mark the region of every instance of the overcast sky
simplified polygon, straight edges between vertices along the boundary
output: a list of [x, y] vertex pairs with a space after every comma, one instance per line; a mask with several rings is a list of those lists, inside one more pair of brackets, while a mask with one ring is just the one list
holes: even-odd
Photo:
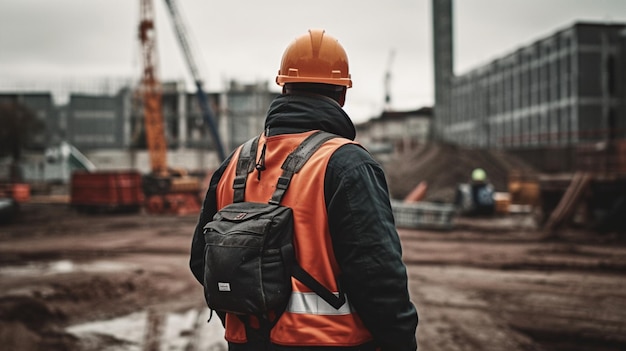
[[[207, 90], [214, 91], [221, 90], [226, 82], [233, 79], [246, 83], [267, 81], [275, 89], [274, 80], [284, 48], [296, 37], [306, 32], [307, 28], [323, 28], [341, 42], [348, 52], [354, 86], [349, 92], [346, 109], [357, 123], [380, 113], [384, 104], [384, 78], [388, 65], [392, 76], [391, 85], [392, 108], [411, 109], [432, 105], [433, 97], [431, 0], [321, 0], [309, 1], [287, 0], [178, 0], [179, 5], [196, 50]], [[108, 77], [132, 79], [140, 76], [141, 56], [136, 33], [139, 19], [139, 0], [0, 0], [0, 88], [5, 90], [15, 82], [86, 80]], [[580, 21], [626, 23], [626, 0], [456, 0], [454, 4], [454, 21], [455, 73], [462, 73]], [[162, 80], [190, 80], [181, 50], [176, 40], [169, 15], [162, 0], [155, 0], [160, 73]], [[389, 66], [389, 56], [393, 49], [396, 55]]]

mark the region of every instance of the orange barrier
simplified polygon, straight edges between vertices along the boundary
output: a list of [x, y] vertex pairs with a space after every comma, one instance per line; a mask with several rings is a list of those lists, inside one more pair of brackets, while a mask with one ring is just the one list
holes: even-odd
[[30, 199], [30, 185], [26, 183], [16, 183], [12, 185], [12, 191], [11, 189], [13, 199], [17, 202], [19, 203], [28, 202]]
[[407, 203], [418, 202], [422, 200], [425, 197], [427, 189], [427, 182], [423, 181], [422, 181], [405, 197], [404, 202]]

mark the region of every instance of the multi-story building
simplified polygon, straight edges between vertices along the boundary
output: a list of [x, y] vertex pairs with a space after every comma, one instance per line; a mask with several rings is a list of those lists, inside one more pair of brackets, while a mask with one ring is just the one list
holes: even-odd
[[[606, 149], [608, 157], [611, 149], [620, 148], [626, 136], [626, 24], [579, 22], [463, 74], [455, 75], [450, 65], [435, 65], [436, 102], [434, 117], [435, 138], [466, 146], [505, 149], [516, 153], [542, 169], [555, 171], [573, 169], [581, 160], [581, 150], [588, 150], [595, 143]], [[448, 21], [452, 10], [452, 0], [433, 0], [433, 4], [441, 2], [448, 5], [434, 7], [434, 42], [444, 42], [435, 46], [435, 58], [452, 58], [452, 48], [448, 44], [452, 31], [452, 23]]]
[[[32, 110], [45, 126], [42, 132], [34, 138], [34, 143], [40, 150], [58, 146], [64, 141], [83, 152], [99, 169], [124, 169], [131, 168], [146, 172], [150, 170], [148, 152], [146, 148], [143, 114], [140, 98], [129, 88], [123, 88], [115, 94], [92, 94], [76, 93], [70, 94], [66, 105], [55, 106], [51, 93], [20, 93], [0, 94], [0, 101], [14, 101]], [[185, 90], [184, 84], [176, 82], [163, 84], [162, 106], [165, 136], [168, 148], [168, 164], [174, 167], [180, 167], [192, 170], [204, 170], [216, 168], [219, 164], [214, 141], [203, 118], [196, 95]], [[248, 85], [232, 82], [228, 90], [221, 93], [211, 93], [208, 97], [213, 109], [225, 152], [229, 153], [239, 144], [262, 131], [264, 119], [271, 100], [279, 94], [268, 90], [268, 83], [257, 83]], [[24, 165], [24, 169], [42, 169], [43, 152], [41, 157], [29, 157], [37, 160], [38, 166]], [[44, 175], [38, 174], [30, 177], [44, 179]]]
[[116, 96], [72, 94], [68, 104], [60, 109], [60, 121], [55, 127], [53, 123], [48, 123], [48, 127], [53, 127], [61, 132], [59, 137], [74, 145], [84, 151], [103, 149], [120, 149], [128, 146], [127, 134], [128, 130], [126, 123], [128, 116], [126, 105], [127, 91], [121, 91]]
[[519, 148], [574, 145], [582, 142], [603, 141], [626, 136], [626, 24], [577, 23], [572, 26], [517, 50], [486, 65], [452, 79], [451, 113], [447, 120], [441, 121], [441, 133], [445, 140], [454, 141], [464, 145], [484, 147]]
[[225, 123], [228, 137], [225, 143], [225, 148], [231, 151], [246, 141], [253, 136], [261, 133], [264, 128], [265, 116], [270, 104], [279, 94], [275, 93], [269, 92], [267, 82], [252, 84], [242, 84], [231, 80], [230, 86], [225, 95], [226, 101], [221, 104], [227, 108], [221, 113], [221, 120]]
[[416, 110], [404, 111], [384, 111], [379, 117], [373, 118], [366, 122], [357, 125], [357, 138], [362, 144], [366, 145], [369, 151], [377, 155], [379, 159], [384, 157], [381, 155], [393, 153], [402, 153], [410, 151], [419, 145], [423, 145], [430, 140], [430, 134], [432, 115], [432, 108], [428, 107], [424, 107]]

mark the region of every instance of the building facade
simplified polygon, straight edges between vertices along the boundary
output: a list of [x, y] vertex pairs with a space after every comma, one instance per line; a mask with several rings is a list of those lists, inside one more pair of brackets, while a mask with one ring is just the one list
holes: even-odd
[[253, 136], [260, 134], [264, 129], [265, 116], [271, 103], [280, 93], [269, 92], [267, 82], [251, 84], [242, 84], [231, 80], [230, 86], [225, 95], [225, 101], [221, 104], [227, 108], [221, 111], [221, 119], [228, 132], [223, 133], [229, 137], [224, 141], [225, 147], [229, 152], [245, 142]]
[[[24, 164], [23, 169], [44, 169], [45, 163], [43, 150], [58, 147], [65, 141], [82, 152], [100, 169], [125, 169], [132, 168], [144, 172], [150, 172], [149, 156], [146, 147], [144, 122], [141, 100], [129, 86], [113, 94], [97, 94], [71, 93], [65, 105], [55, 106], [51, 93], [0, 93], [0, 101], [10, 101], [18, 103], [30, 109], [45, 126], [41, 133], [35, 136], [29, 157], [24, 158], [26, 163], [35, 160], [36, 166]], [[168, 164], [174, 167], [180, 167], [191, 170], [205, 170], [217, 168], [219, 162], [214, 141], [202, 115], [196, 94], [187, 92], [182, 82], [163, 83], [162, 107], [165, 137], [168, 148]], [[270, 103], [279, 93], [269, 91], [268, 83], [243, 84], [232, 82], [225, 92], [207, 94], [212, 107], [224, 149], [227, 155], [241, 143], [262, 132], [264, 120]], [[44, 179], [43, 171], [39, 171], [32, 178]]]
[[419, 109], [406, 111], [384, 111], [379, 117], [373, 118], [366, 122], [356, 126], [357, 130], [357, 139], [361, 143], [373, 154], [380, 160], [383, 161], [391, 154], [405, 153], [413, 150], [417, 147], [430, 141], [431, 124], [433, 115], [432, 107], [424, 107]]
[[436, 115], [443, 140], [468, 146], [510, 149], [521, 149], [555, 147], [567, 147], [583, 143], [602, 142], [626, 138], [626, 24], [577, 23], [571, 26], [495, 60], [488, 64], [453, 78], [451, 86], [450, 115]]

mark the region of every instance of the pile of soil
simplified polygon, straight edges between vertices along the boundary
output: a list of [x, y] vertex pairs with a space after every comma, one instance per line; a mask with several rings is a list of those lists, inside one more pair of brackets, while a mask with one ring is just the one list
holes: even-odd
[[507, 192], [510, 177], [514, 176], [526, 179], [537, 177], [538, 171], [517, 157], [500, 150], [494, 150], [463, 148], [453, 145], [441, 143], [427, 143], [412, 151], [398, 155], [383, 164], [386, 174], [391, 197], [397, 199], [404, 199], [420, 182], [425, 181], [428, 187], [424, 201], [454, 203], [455, 192], [458, 184], [467, 183], [470, 179], [472, 171], [476, 168], [481, 168], [486, 171], [487, 176], [497, 192]]
[[0, 339], [5, 350], [21, 350], [25, 351], [36, 350], [60, 350], [74, 349], [77, 344], [77, 339], [64, 331], [59, 326], [66, 320], [66, 316], [61, 312], [52, 310], [41, 300], [25, 296], [6, 296], [0, 298]]

